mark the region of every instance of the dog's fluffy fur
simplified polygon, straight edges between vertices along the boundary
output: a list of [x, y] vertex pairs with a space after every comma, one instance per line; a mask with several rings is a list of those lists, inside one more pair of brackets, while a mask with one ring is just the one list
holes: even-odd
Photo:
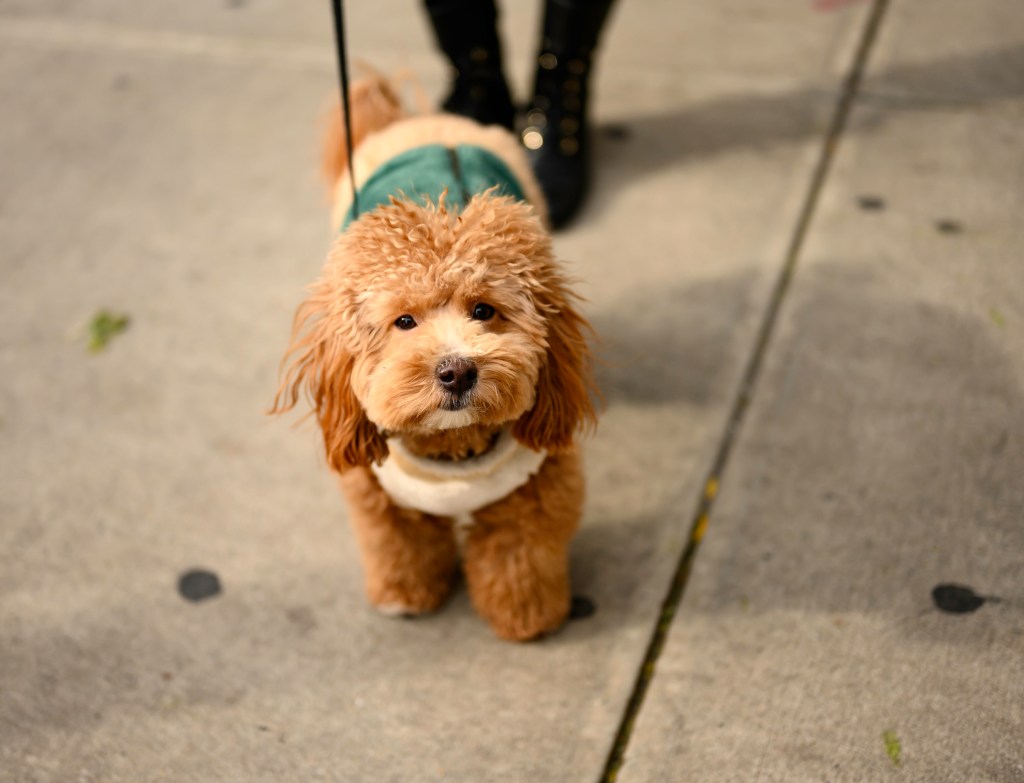
[[[580, 517], [584, 485], [575, 434], [595, 423], [586, 324], [556, 264], [543, 220], [541, 192], [513, 135], [448, 115], [406, 118], [385, 79], [373, 77], [354, 85], [352, 99], [354, 170], [361, 184], [379, 164], [407, 149], [426, 144], [475, 144], [497, 154], [521, 182], [530, 204], [489, 193], [475, 195], [462, 209], [407, 198], [362, 213], [335, 241], [321, 275], [298, 310], [287, 365], [273, 411], [289, 410], [306, 391], [323, 432], [328, 462], [339, 473], [362, 554], [369, 601], [383, 612], [410, 615], [437, 610], [451, 590], [461, 563], [474, 606], [502, 639], [525, 640], [553, 631], [565, 621], [571, 604], [567, 549]], [[388, 438], [400, 439], [405, 452], [443, 464], [465, 465], [487, 453], [506, 429], [522, 445], [546, 456], [525, 484], [460, 520], [400, 506], [383, 490], [374, 467], [389, 458]], [[351, 201], [340, 122], [329, 133], [324, 168], [333, 185], [333, 225], [339, 225]], [[438, 382], [438, 366], [453, 357], [473, 361], [479, 377], [465, 399], [455, 400]], [[473, 309], [482, 302], [498, 312], [486, 321], [472, 318]], [[405, 313], [414, 317], [417, 327], [402, 331], [394, 322]], [[456, 527], [466, 532], [460, 552]]]

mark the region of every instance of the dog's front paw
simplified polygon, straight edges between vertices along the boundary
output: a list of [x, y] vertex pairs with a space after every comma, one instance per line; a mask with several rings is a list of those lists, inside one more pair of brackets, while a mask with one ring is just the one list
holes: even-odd
[[411, 617], [435, 612], [443, 604], [450, 594], [454, 580], [454, 569], [446, 573], [447, 569], [428, 569], [426, 573], [395, 573], [387, 575], [375, 575], [367, 580], [367, 597], [372, 606], [382, 614], [395, 617]]
[[535, 640], [559, 630], [564, 625], [569, 613], [569, 600], [558, 600], [547, 599], [531, 602], [524, 602], [493, 611], [485, 616], [496, 635], [505, 640], [523, 642]]
[[477, 610], [489, 623], [497, 636], [508, 641], [531, 641], [556, 631], [564, 625], [569, 613], [571, 599], [567, 583], [564, 590], [549, 589], [524, 595], [515, 590], [501, 591], [482, 600], [473, 599]]
[[385, 603], [375, 605], [374, 608], [381, 614], [387, 617], [402, 618], [410, 618], [418, 616], [425, 613], [425, 611], [415, 609], [400, 603]]
[[450, 585], [428, 589], [423, 586], [416, 587], [390, 585], [377, 588], [367, 588], [369, 603], [382, 615], [403, 618], [414, 617], [434, 612], [445, 602], [450, 592]]
[[472, 600], [477, 612], [489, 622], [494, 632], [501, 638], [512, 641], [529, 641], [558, 630], [566, 622], [571, 604], [571, 598], [566, 555], [532, 553], [523, 551], [501, 553], [483, 546], [474, 551], [470, 546], [466, 559], [465, 570]]

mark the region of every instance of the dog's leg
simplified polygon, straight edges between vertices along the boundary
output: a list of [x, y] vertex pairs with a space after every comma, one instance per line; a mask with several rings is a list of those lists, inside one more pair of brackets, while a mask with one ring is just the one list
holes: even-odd
[[367, 595], [371, 604], [384, 614], [406, 616], [426, 613], [437, 609], [449, 595], [458, 570], [458, 550], [450, 521], [393, 505], [368, 469], [358, 468], [344, 473], [341, 481], [349, 506], [352, 523], [361, 549]]
[[466, 542], [464, 568], [473, 604], [481, 615], [488, 620], [497, 635], [507, 640], [526, 641], [558, 629], [567, 617], [571, 602], [568, 568], [568, 544], [578, 524], [583, 498], [583, 483], [579, 459], [576, 452], [548, 457], [541, 470], [529, 483], [505, 499], [477, 512]]

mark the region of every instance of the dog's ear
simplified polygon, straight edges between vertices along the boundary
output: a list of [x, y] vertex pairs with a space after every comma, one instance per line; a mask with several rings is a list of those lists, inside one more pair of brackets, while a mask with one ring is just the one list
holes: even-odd
[[388, 449], [384, 437], [369, 419], [351, 387], [350, 380], [355, 359], [339, 345], [339, 338], [326, 329], [326, 319], [316, 320], [308, 330], [304, 326], [320, 316], [321, 310], [315, 295], [302, 304], [296, 314], [291, 345], [281, 366], [288, 366], [269, 413], [274, 414], [282, 413], [294, 407], [304, 391], [312, 404], [323, 433], [326, 454], [329, 464], [340, 473], [355, 467], [379, 463], [388, 455]]
[[590, 325], [572, 306], [566, 296], [559, 296], [548, 319], [547, 356], [539, 375], [534, 406], [514, 424], [513, 433], [517, 440], [532, 449], [556, 452], [570, 448], [576, 431], [586, 431], [596, 426], [597, 416], [591, 393], [597, 393], [592, 374], [592, 360], [587, 338], [592, 332]]

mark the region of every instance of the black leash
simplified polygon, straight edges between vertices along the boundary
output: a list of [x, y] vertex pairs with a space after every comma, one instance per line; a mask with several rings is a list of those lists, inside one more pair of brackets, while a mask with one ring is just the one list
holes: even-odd
[[348, 168], [352, 191], [352, 208], [353, 220], [359, 216], [358, 198], [353, 166], [353, 155], [350, 113], [349, 82], [345, 41], [342, 0], [332, 0], [336, 45], [340, 78], [342, 120], [345, 133], [345, 140]]

